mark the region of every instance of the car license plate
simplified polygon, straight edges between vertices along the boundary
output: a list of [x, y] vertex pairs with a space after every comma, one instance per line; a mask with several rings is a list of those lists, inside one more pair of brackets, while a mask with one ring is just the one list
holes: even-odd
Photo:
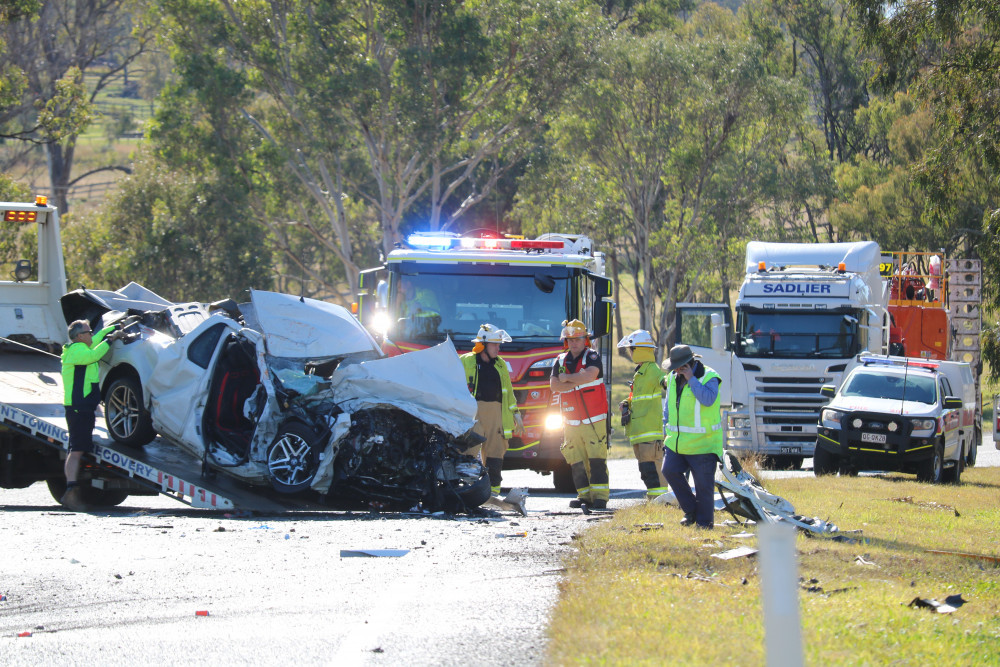
[[887, 440], [886, 434], [876, 433], [862, 433], [861, 438], [862, 442], [867, 442], [881, 444], [885, 444]]
[[797, 454], [801, 453], [801, 448], [796, 446], [784, 446], [780, 447], [780, 454]]

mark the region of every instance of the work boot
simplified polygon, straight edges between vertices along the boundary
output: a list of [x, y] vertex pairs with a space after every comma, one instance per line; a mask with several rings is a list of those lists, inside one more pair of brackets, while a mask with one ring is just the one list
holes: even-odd
[[689, 526], [695, 524], [696, 522], [694, 515], [686, 514], [680, 522], [680, 526]]
[[605, 500], [597, 499], [592, 502], [590, 506], [592, 509], [603, 510], [607, 509], [607, 501]]
[[576, 498], [569, 502], [569, 508], [581, 508], [586, 505], [589, 505], [589, 501], [580, 498]]
[[60, 499], [60, 503], [69, 509], [75, 512], [85, 512], [89, 509], [82, 499], [82, 489], [78, 486], [73, 486], [68, 489]]

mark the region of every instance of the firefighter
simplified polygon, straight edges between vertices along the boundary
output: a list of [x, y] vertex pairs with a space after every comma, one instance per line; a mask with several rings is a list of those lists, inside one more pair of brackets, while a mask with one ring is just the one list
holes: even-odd
[[[499, 495], [502, 477], [501, 473], [503, 458], [508, 448], [508, 440], [514, 435], [522, 436], [524, 431], [522, 418], [518, 410], [506, 361], [499, 356], [501, 343], [513, 341], [507, 332], [489, 323], [482, 324], [476, 337], [471, 341], [475, 343], [472, 352], [461, 356], [469, 389], [477, 402], [477, 421], [473, 431], [485, 439], [479, 454], [489, 473], [492, 495]], [[465, 452], [475, 455], [475, 449]]]
[[98, 361], [111, 350], [109, 343], [119, 336], [115, 326], [106, 327], [94, 334], [87, 320], [76, 320], [69, 325], [67, 333], [70, 343], [64, 347], [61, 357], [61, 372], [64, 388], [64, 407], [69, 437], [68, 455], [63, 466], [68, 488], [59, 501], [73, 511], [86, 511], [87, 507], [82, 497], [81, 488], [78, 484], [78, 475], [83, 454], [93, 452], [93, 432], [96, 420], [96, 409], [100, 403], [99, 374]]
[[[721, 421], [720, 398], [721, 379], [718, 373], [697, 359], [688, 345], [678, 344], [670, 349], [669, 362], [665, 401], [663, 405], [663, 421], [666, 433], [662, 471], [684, 514], [681, 524], [710, 529], [714, 528], [714, 480], [717, 466], [722, 460], [724, 439]], [[685, 474], [690, 470], [696, 490], [693, 495]]]
[[595, 509], [606, 509], [609, 496], [609, 478], [607, 464], [608, 439], [607, 426], [608, 404], [606, 390], [602, 380], [603, 372], [600, 356], [590, 348], [590, 339], [584, 323], [576, 319], [564, 322], [561, 334], [565, 350], [555, 361], [550, 380], [550, 388], [559, 398], [564, 426], [564, 441], [561, 447], [562, 454], [570, 466], [578, 497], [570, 502], [571, 507], [588, 506]]
[[637, 330], [620, 340], [617, 347], [627, 349], [633, 362], [637, 364], [632, 381], [628, 398], [619, 404], [622, 423], [637, 460], [640, 476], [647, 488], [647, 499], [652, 499], [668, 491], [667, 483], [660, 470], [664, 452], [663, 445], [662, 399], [666, 381], [666, 373], [655, 361], [656, 344], [647, 330]]

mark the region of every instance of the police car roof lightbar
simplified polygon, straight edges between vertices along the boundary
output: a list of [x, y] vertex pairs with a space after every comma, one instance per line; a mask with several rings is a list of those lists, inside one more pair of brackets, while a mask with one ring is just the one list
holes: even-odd
[[457, 246], [463, 249], [508, 250], [530, 250], [561, 249], [565, 246], [562, 241], [554, 240], [531, 240], [520, 238], [469, 238], [446, 232], [432, 233], [417, 232], [407, 237], [407, 243], [412, 246], [426, 249], [447, 250]]
[[861, 355], [858, 360], [865, 366], [874, 366], [879, 365], [897, 367], [915, 367], [931, 369], [935, 369], [939, 368], [940, 364], [936, 362], [924, 360], [901, 357], [895, 358], [890, 358], [869, 356]]

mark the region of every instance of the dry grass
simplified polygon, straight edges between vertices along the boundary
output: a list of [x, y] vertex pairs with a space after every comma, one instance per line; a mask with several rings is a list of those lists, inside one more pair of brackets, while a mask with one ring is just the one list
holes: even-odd
[[[800, 592], [803, 642], [807, 664], [925, 664], [938, 661], [960, 664], [995, 664], [1000, 662], [1000, 570], [994, 562], [927, 553], [927, 548], [1000, 556], [1000, 513], [996, 512], [1000, 468], [967, 470], [962, 487], [919, 484], [911, 476], [806, 478], [771, 480], [767, 487], [791, 501], [799, 512], [831, 520], [845, 530], [861, 530], [862, 541], [851, 543], [798, 536], [799, 576], [814, 590]], [[720, 527], [710, 534], [678, 526], [679, 510], [643, 504], [617, 512], [612, 519], [581, 535], [553, 616], [548, 662], [555, 664], [764, 664], [759, 572], [754, 557], [722, 561], [710, 555], [756, 540], [732, 538], [742, 528]], [[938, 614], [906, 606], [916, 597], [942, 599], [960, 592], [969, 603], [952, 614]]]

